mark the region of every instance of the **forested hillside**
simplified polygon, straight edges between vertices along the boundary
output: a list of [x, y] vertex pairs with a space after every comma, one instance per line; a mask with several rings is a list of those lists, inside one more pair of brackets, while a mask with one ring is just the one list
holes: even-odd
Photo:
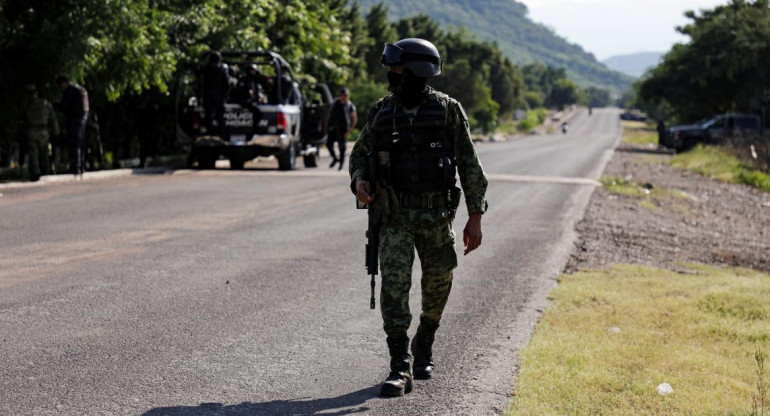
[[[593, 86], [610, 87], [618, 92], [628, 89], [632, 77], [611, 70], [577, 45], [571, 44], [543, 25], [535, 23], [528, 18], [526, 6], [513, 0], [486, 0], [482, 1], [462, 0], [389, 0], [384, 3], [388, 6], [393, 20], [421, 13], [427, 14], [443, 24], [463, 26], [481, 39], [495, 41], [507, 56], [519, 64], [541, 62], [554, 67], [565, 68], [569, 77], [584, 86]], [[365, 10], [382, 1], [380, 0], [360, 0]]]

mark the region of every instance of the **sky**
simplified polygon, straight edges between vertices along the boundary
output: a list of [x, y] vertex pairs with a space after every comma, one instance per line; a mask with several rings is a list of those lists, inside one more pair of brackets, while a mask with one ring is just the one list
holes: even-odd
[[667, 52], [673, 44], [685, 42], [687, 38], [675, 31], [675, 27], [683, 25], [689, 21], [683, 15], [686, 10], [709, 9], [721, 4], [727, 4], [729, 0], [518, 0], [528, 6], [531, 19], [549, 27], [572, 43], [577, 43], [600, 60], [604, 60], [612, 56], [643, 52]]

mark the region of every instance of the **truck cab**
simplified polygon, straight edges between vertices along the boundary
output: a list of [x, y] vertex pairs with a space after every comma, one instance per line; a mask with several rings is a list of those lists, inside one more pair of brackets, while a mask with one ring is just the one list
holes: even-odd
[[722, 142], [725, 138], [732, 137], [750, 135], [758, 135], [762, 133], [762, 124], [760, 116], [749, 114], [722, 114], [695, 124], [674, 126], [667, 130], [666, 135], [662, 144], [670, 148], [685, 150], [689, 149], [700, 143], [713, 144]]

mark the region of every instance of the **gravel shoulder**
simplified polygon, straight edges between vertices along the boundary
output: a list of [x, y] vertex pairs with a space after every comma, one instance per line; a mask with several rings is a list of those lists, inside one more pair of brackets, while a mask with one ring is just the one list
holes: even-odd
[[636, 186], [645, 186], [662, 191], [662, 197], [628, 196], [611, 192], [606, 188], [597, 188], [593, 195], [584, 219], [577, 226], [579, 238], [567, 267], [567, 272], [588, 269], [603, 268], [616, 263], [630, 263], [656, 266], [676, 270], [687, 268], [682, 263], [693, 262], [722, 266], [737, 266], [770, 272], [770, 194], [746, 186], [721, 182], [698, 174], [673, 168], [667, 163], [673, 156], [639, 145], [620, 144], [603, 175], [622, 178]]

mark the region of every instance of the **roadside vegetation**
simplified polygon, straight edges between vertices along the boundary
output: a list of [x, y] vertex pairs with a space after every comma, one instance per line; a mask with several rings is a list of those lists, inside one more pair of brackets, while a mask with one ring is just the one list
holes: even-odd
[[[564, 276], [551, 294], [553, 302], [544, 315], [530, 343], [522, 352], [521, 373], [517, 379], [513, 402], [506, 415], [765, 415], [770, 414], [767, 392], [770, 376], [764, 365], [770, 345], [770, 276], [756, 271], [732, 268], [726, 269], [684, 263], [680, 273], [654, 268], [631, 265], [618, 265], [606, 270], [592, 270]], [[669, 384], [674, 392], [667, 394], [658, 393], [663, 383]]]
[[723, 181], [748, 185], [770, 193], [770, 178], [769, 174], [742, 160], [720, 147], [699, 145], [690, 151], [678, 154], [669, 163], [674, 167], [688, 170]]
[[[688, 22], [676, 30], [687, 37], [687, 41], [676, 45], [666, 54], [660, 64], [652, 69], [635, 83], [634, 87], [625, 93], [619, 103], [622, 107], [643, 109], [653, 120], [665, 120], [669, 126], [695, 123], [719, 114], [744, 113], [760, 116], [766, 132], [769, 125], [770, 81], [766, 69], [770, 63], [770, 54], [766, 53], [770, 45], [770, 0], [730, 0], [717, 7], [686, 12]], [[730, 182], [743, 183], [767, 190], [767, 176], [770, 172], [770, 146], [767, 135], [758, 136], [751, 151], [743, 138], [734, 138], [727, 136], [725, 150], [695, 148], [692, 156], [680, 156], [676, 164], [683, 167], [689, 166], [703, 174], [719, 177]]]
[[623, 138], [622, 142], [626, 144], [645, 145], [658, 145], [658, 135], [654, 125], [649, 123], [634, 121], [622, 121], [623, 131]]
[[685, 42], [677, 44], [665, 55], [661, 63], [650, 71], [636, 83], [634, 90], [628, 92], [622, 100], [625, 104], [643, 109], [655, 119], [666, 119], [681, 123], [693, 122], [717, 114], [731, 112], [760, 114], [763, 108], [767, 107], [770, 82], [765, 70], [770, 62], [770, 56], [766, 52], [770, 42], [770, 2], [766, 0], [731, 0], [713, 8], [687, 12], [688, 23], [677, 30], [689, 39]]
[[528, 133], [533, 131], [545, 121], [548, 116], [548, 112], [543, 108], [539, 108], [526, 111], [526, 118], [521, 120], [516, 124], [516, 128], [519, 132], [523, 132]]

